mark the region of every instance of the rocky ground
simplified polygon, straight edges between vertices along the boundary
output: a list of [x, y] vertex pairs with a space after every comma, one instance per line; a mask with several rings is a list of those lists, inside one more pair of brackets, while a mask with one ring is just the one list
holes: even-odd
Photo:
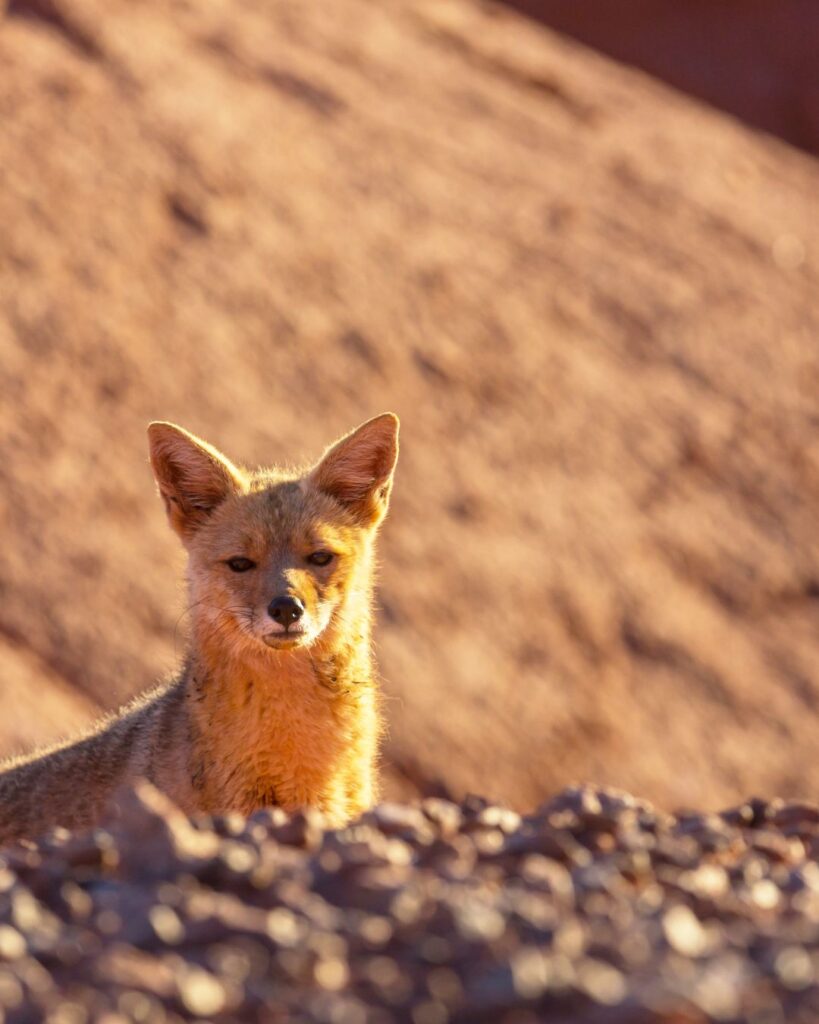
[[0, 1003], [9, 1021], [100, 1022], [203, 1020], [440, 1024], [448, 1022], [630, 1024], [700, 1024], [707, 1021], [813, 1024], [819, 1016], [819, 805], [754, 800], [720, 813], [667, 815], [623, 792], [571, 787], [526, 817], [473, 796], [457, 804], [433, 797], [416, 804], [385, 803], [343, 831], [325, 832], [316, 816], [264, 811], [251, 816], [190, 821], [147, 784], [122, 794], [104, 827], [84, 834], [55, 833], [38, 843], [11, 847], [0, 858]]

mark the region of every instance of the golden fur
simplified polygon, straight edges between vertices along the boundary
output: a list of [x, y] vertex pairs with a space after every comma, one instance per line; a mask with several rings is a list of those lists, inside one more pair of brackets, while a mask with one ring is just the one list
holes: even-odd
[[[85, 737], [7, 763], [0, 774], [0, 842], [34, 836], [57, 824], [72, 827], [93, 824], [118, 786], [144, 775], [188, 812], [250, 811], [275, 804], [289, 810], [309, 806], [321, 810], [332, 824], [341, 825], [371, 805], [376, 795], [375, 771], [381, 725], [370, 637], [374, 547], [378, 527], [386, 513], [397, 454], [398, 418], [384, 413], [333, 445], [314, 468], [302, 475], [239, 469], [211, 446], [171, 423], [150, 424], [151, 461], [169, 521], [188, 551], [188, 583], [192, 633], [188, 656], [180, 676], [98, 723]], [[292, 623], [275, 622], [271, 600], [297, 601], [300, 617]]]

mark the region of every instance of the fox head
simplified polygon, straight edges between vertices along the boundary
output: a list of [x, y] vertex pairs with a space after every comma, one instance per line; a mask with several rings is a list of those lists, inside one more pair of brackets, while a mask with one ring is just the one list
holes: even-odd
[[313, 467], [299, 475], [273, 469], [251, 471], [236, 466], [212, 446], [172, 423], [154, 421], [148, 428], [152, 468], [172, 527], [187, 548], [191, 607], [195, 622], [206, 629], [209, 640], [227, 644], [232, 651], [249, 647], [258, 653], [310, 647], [335, 626], [357, 629], [362, 602], [368, 612], [373, 541], [379, 524], [386, 514], [398, 450], [398, 418], [389, 412], [368, 421], [330, 447]]

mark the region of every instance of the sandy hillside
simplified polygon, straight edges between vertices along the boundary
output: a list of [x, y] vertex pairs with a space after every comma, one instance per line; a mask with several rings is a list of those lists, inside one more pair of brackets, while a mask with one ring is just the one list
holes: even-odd
[[748, 793], [815, 794], [819, 647], [819, 351], [817, 163], [497, 7], [465, 1], [173, 3], [168, 0], [11, 0], [0, 38], [0, 525], [0, 617], [4, 750], [72, 728], [97, 705], [110, 707], [172, 668], [185, 645], [180, 549], [165, 524], [147, 467], [144, 428], [149, 418], [174, 418], [246, 462], [307, 459], [362, 418], [391, 407], [402, 416], [404, 444], [391, 519], [384, 530], [380, 650], [391, 728], [386, 758], [391, 788], [474, 790], [525, 808], [574, 778], [618, 784], [663, 804], [721, 805]]

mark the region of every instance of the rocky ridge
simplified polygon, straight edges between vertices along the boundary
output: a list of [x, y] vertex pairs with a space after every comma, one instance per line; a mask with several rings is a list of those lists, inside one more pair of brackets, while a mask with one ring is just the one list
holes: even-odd
[[433, 797], [414, 804], [383, 803], [344, 830], [326, 831], [314, 813], [260, 812], [247, 819], [236, 816], [189, 820], [146, 782], [120, 795], [107, 820], [96, 830], [75, 834], [57, 830], [38, 842], [9, 847], [0, 858], [0, 1004], [8, 1021], [270, 1021], [339, 1024], [444, 1024], [448, 1022], [629, 1024], [776, 1021], [811, 1024], [819, 1013], [819, 805], [755, 800], [720, 813], [664, 813], [622, 792], [586, 787], [568, 788], [527, 816], [471, 796], [457, 804]]

